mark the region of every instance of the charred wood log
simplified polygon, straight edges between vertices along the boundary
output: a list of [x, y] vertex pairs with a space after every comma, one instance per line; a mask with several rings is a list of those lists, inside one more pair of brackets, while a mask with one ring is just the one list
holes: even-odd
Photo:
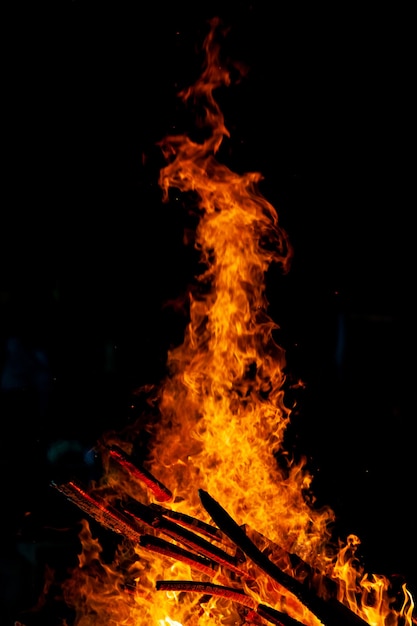
[[260, 616], [271, 623], [280, 626], [302, 626], [304, 625], [290, 616], [264, 604], [258, 604], [255, 599], [245, 594], [243, 590], [235, 588], [208, 583], [191, 581], [172, 581], [162, 580], [156, 582], [156, 590], [161, 590], [197, 593], [210, 596], [222, 597], [241, 604], [254, 611]]
[[[115, 506], [110, 505], [97, 495], [93, 496], [75, 482], [71, 481], [60, 485], [52, 482], [51, 486], [55, 488], [69, 500], [103, 527], [112, 531], [134, 543], [155, 551], [159, 551], [186, 562], [209, 576], [216, 574], [220, 565], [244, 578], [249, 578], [248, 574], [239, 567], [237, 558], [212, 544], [196, 534], [165, 518], [150, 507], [137, 501], [132, 501], [129, 509], [120, 510]], [[150, 536], [143, 532], [144, 526], [166, 535], [196, 552], [186, 551], [177, 546]]]
[[200, 489], [199, 493], [202, 504], [216, 525], [266, 574], [295, 596], [326, 626], [369, 626], [366, 622], [335, 598], [325, 600], [317, 595], [308, 585], [293, 578], [288, 574], [284, 572], [263, 553], [258, 548], [247, 535], [244, 531], [219, 503], [206, 492]]
[[108, 449], [109, 457], [121, 467], [128, 472], [130, 476], [146, 485], [149, 490], [153, 493], [156, 499], [160, 502], [167, 502], [173, 500], [173, 495], [169, 489], [148, 471], [143, 467], [134, 462], [130, 456], [125, 453], [122, 449], [115, 445], [113, 445]]
[[[296, 554], [289, 552], [281, 546], [271, 541], [266, 537], [253, 529], [248, 527], [248, 535], [256, 545], [259, 545], [257, 539], [266, 547], [261, 551], [284, 572], [291, 572], [291, 577], [315, 589], [319, 589], [319, 594], [322, 598], [335, 597], [338, 591], [338, 585], [336, 581], [312, 566]], [[240, 527], [246, 532], [246, 524]]]
[[123, 510], [125, 514], [131, 516], [136, 523], [141, 522], [158, 532], [166, 535], [189, 548], [206, 557], [213, 560], [224, 567], [245, 579], [250, 578], [249, 574], [240, 567], [238, 558], [232, 555], [189, 530], [172, 521], [167, 519], [148, 506], [136, 501], [131, 501], [128, 506], [124, 506]]
[[87, 514], [102, 526], [111, 530], [135, 543], [139, 541], [141, 532], [134, 520], [106, 503], [100, 497], [90, 495], [81, 487], [71, 480], [70, 482], [59, 485], [53, 482], [50, 485], [65, 496], [81, 510]]
[[244, 593], [244, 591], [233, 587], [223, 586], [212, 583], [194, 581], [162, 580], [156, 581], [156, 590], [159, 591], [164, 590], [168, 591], [187, 592], [197, 593], [206, 596], [216, 596], [226, 598], [244, 605], [253, 610], [257, 604], [253, 598]]
[[[268, 576], [296, 598], [326, 626], [368, 626], [366, 622], [336, 599], [335, 585], [327, 588], [327, 593], [331, 589], [333, 594], [325, 599], [317, 594], [313, 587], [315, 577], [319, 576], [321, 583], [324, 577], [305, 564], [306, 576], [300, 580], [287, 573], [271, 560], [267, 554], [261, 551], [245, 532], [244, 527], [238, 525], [222, 506], [205, 491], [199, 490], [200, 501], [216, 526], [212, 526], [192, 517], [166, 509], [157, 505], [146, 505], [134, 500], [129, 500], [127, 504], [108, 505], [98, 494], [92, 495], [72, 481], [65, 484], [50, 484], [101, 525], [143, 547], [184, 562], [210, 577], [217, 574], [220, 566], [235, 574], [242, 579], [253, 579], [253, 575], [242, 569], [242, 556], [248, 558]], [[259, 616], [281, 626], [297, 626], [298, 622], [285, 614], [284, 622], [281, 613], [266, 605], [260, 605], [253, 608]], [[234, 555], [214, 545], [195, 532], [191, 532], [190, 528], [217, 541], [226, 538], [231, 544], [228, 548], [237, 550]], [[143, 525], [147, 526], [157, 533], [164, 534], [187, 548], [186, 549], [155, 536], [143, 533]], [[185, 581], [177, 581], [178, 586], [185, 585], [185, 591], [198, 584]], [[243, 597], [240, 590], [231, 588], [236, 595], [236, 600]], [[178, 523], [170, 518], [178, 518]]]
[[175, 511], [172, 510], [157, 504], [151, 504], [150, 507], [157, 512], [162, 515], [177, 522], [181, 525], [193, 530], [208, 538], [218, 542], [230, 544], [229, 540], [216, 526], [208, 524], [194, 517], [181, 512]]

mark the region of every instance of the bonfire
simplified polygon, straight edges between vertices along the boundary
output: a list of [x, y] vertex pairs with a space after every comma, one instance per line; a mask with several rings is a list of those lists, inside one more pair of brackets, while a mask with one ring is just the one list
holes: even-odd
[[[219, 19], [213, 19], [203, 46], [205, 59], [199, 80], [177, 95], [195, 118], [197, 140], [186, 134], [166, 136], [159, 144], [166, 163], [160, 172], [161, 201], [169, 202], [179, 194], [197, 220], [193, 240], [202, 269], [188, 295], [188, 322], [182, 344], [167, 351], [167, 376], [156, 385], [139, 390], [146, 407], [137, 421], [120, 432], [106, 432], [96, 444], [103, 468], [102, 478], [86, 486], [76, 480], [52, 485], [86, 514], [81, 524], [79, 561], [62, 586], [66, 603], [75, 611], [75, 626], [208, 626], [219, 625], [286, 626], [412, 626], [414, 603], [405, 583], [398, 590], [387, 577], [368, 572], [358, 557], [359, 536], [334, 540], [335, 515], [330, 507], [317, 507], [312, 490], [312, 478], [304, 460], [294, 461], [285, 449], [285, 434], [292, 415], [285, 396], [286, 370], [285, 352], [276, 341], [278, 326], [268, 314], [265, 277], [272, 263], [289, 272], [293, 251], [287, 233], [281, 228], [276, 210], [260, 192], [261, 173], [237, 174], [219, 160], [219, 148], [229, 132], [215, 95], [232, 83], [231, 74], [221, 56]], [[119, 539], [110, 560], [90, 528], [93, 519]]]

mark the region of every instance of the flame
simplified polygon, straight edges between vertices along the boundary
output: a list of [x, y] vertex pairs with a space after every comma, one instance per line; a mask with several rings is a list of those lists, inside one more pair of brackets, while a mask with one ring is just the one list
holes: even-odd
[[[189, 295], [189, 321], [182, 344], [167, 352], [167, 376], [150, 395], [151, 411], [123, 433], [106, 433], [100, 443], [104, 467], [104, 478], [92, 490], [109, 503], [130, 498], [151, 505], [167, 501], [172, 512], [210, 523], [209, 515], [201, 507], [198, 489], [209, 492], [251, 536], [256, 545], [293, 576], [300, 576], [288, 558], [289, 553], [337, 582], [339, 600], [371, 625], [411, 625], [413, 600], [404, 587], [402, 606], [395, 612], [386, 578], [367, 575], [357, 569], [354, 550], [359, 540], [352, 536], [336, 556], [331, 543], [331, 528], [335, 515], [330, 508], [317, 509], [310, 494], [312, 478], [303, 462], [293, 462], [285, 451], [284, 436], [292, 413], [285, 403], [285, 352], [275, 341], [278, 325], [269, 317], [266, 293], [266, 274], [272, 262], [281, 266], [283, 272], [288, 272], [293, 252], [287, 234], [280, 226], [276, 210], [258, 190], [262, 175], [256, 172], [238, 174], [216, 159], [223, 141], [230, 136], [214, 92], [231, 84], [231, 75], [221, 60], [219, 40], [220, 20], [213, 19], [204, 46], [206, 57], [200, 79], [179, 94], [184, 105], [197, 112], [199, 142], [186, 134], [168, 136], [159, 143], [167, 164], [160, 172], [160, 185], [165, 203], [180, 193], [199, 219], [194, 238], [203, 269]], [[214, 568], [206, 595], [198, 584], [208, 582], [208, 569], [199, 568], [185, 557], [177, 561], [165, 543], [123, 541], [123, 521], [116, 517], [113, 526], [121, 531], [121, 540], [109, 563], [86, 521], [82, 522], [79, 564], [63, 587], [67, 603], [76, 610], [75, 626], [105, 625], [130, 626], [194, 626], [268, 623], [256, 609], [261, 604], [288, 614], [306, 626], [319, 626], [322, 622], [290, 592], [243, 558], [227, 575], [227, 564]], [[129, 455], [145, 430], [149, 439], [145, 470], [166, 486], [165, 491], [149, 489], [143, 474], [130, 470], [124, 454]], [[157, 587], [157, 581], [194, 581], [189, 593], [175, 590], [174, 584]], [[231, 544], [213, 538], [231, 559], [236, 557]], [[132, 516], [139, 529], [144, 520]], [[108, 454], [113, 445], [122, 451]], [[150, 522], [151, 534], [158, 522]]]

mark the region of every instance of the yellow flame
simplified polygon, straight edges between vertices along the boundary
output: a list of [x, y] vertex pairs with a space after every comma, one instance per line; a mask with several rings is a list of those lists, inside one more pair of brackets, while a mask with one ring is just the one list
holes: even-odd
[[181, 623], [171, 619], [172, 618], [167, 617], [164, 619], [159, 621], [158, 626], [183, 626]]
[[[257, 544], [278, 560], [279, 549], [299, 556], [303, 561], [332, 576], [339, 586], [339, 599], [371, 625], [382, 626], [388, 614], [392, 625], [411, 626], [413, 602], [404, 588], [404, 606], [395, 614], [387, 596], [388, 582], [381, 577], [370, 578], [357, 571], [353, 559], [357, 538], [352, 536], [333, 564], [329, 542], [334, 513], [330, 508], [316, 509], [305, 497], [312, 480], [303, 463], [277, 462], [280, 455], [285, 459], [284, 436], [291, 414], [285, 403], [285, 353], [275, 340], [276, 323], [268, 316], [265, 280], [270, 263], [279, 264], [286, 273], [293, 253], [287, 235], [280, 226], [276, 210], [259, 192], [260, 173], [237, 174], [215, 158], [224, 139], [230, 135], [214, 96], [215, 90], [230, 84], [230, 76], [221, 59], [216, 36], [220, 23], [214, 19], [204, 45], [207, 58], [201, 75], [195, 85], [179, 94], [185, 105], [199, 111], [202, 141], [194, 141], [186, 134], [166, 137], [160, 145], [168, 164], [161, 171], [159, 180], [165, 202], [170, 200], [171, 189], [183, 194], [199, 219], [194, 239], [204, 268], [189, 299], [189, 321], [182, 344], [170, 350], [167, 357], [168, 375], [159, 386], [153, 400], [159, 410], [159, 419], [146, 425], [151, 437], [147, 467], [172, 493], [172, 509], [209, 522], [197, 496], [199, 488], [207, 491], [226, 508], [237, 523], [255, 531]], [[67, 602], [77, 609], [76, 626], [115, 624], [119, 626], [197, 626], [245, 623], [249, 602], [243, 608], [226, 597], [200, 597], [193, 594], [154, 591], [156, 580], [206, 580], [205, 576], [183, 562], [173, 562], [171, 557], [151, 554], [141, 547], [121, 544], [112, 564], [105, 565], [99, 544], [93, 537], [86, 522], [80, 535], [83, 548], [78, 567], [65, 587]], [[264, 603], [289, 614], [307, 626], [320, 626], [320, 622], [299, 601], [249, 563], [244, 563], [249, 579], [235, 583], [256, 603]], [[111, 470], [108, 465], [101, 487], [109, 496], [132, 497], [147, 503], [155, 501], [148, 491]], [[143, 427], [143, 417], [139, 426], [120, 436], [121, 446], [128, 449]], [[222, 584], [227, 577], [221, 567], [212, 582]], [[102, 436], [105, 441], [120, 441], [114, 434]], [[282, 559], [281, 566], [291, 571], [290, 562]], [[255, 616], [256, 624], [267, 623]]]

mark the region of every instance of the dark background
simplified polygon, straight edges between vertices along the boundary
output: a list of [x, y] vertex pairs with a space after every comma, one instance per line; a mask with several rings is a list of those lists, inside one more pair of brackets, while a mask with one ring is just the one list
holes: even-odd
[[[177, 97], [178, 90], [194, 83], [202, 68], [201, 45], [208, 31], [208, 19], [218, 15], [229, 30], [222, 43], [224, 58], [247, 65], [247, 77], [217, 94], [231, 136], [222, 147], [221, 158], [234, 172], [262, 171], [261, 191], [276, 208], [296, 252], [291, 270], [284, 278], [272, 267], [267, 284], [272, 317], [280, 326], [280, 340], [287, 351], [289, 386], [302, 377], [306, 389], [288, 395], [296, 403], [287, 442], [296, 455], [305, 454], [314, 474], [317, 499], [335, 509], [341, 537], [353, 531], [362, 539], [362, 553], [369, 570], [406, 579], [415, 596], [416, 588], [415, 458], [416, 376], [414, 218], [415, 200], [412, 156], [415, 143], [411, 17], [403, 7], [368, 9], [343, 6], [328, 9], [243, 2], [237, 6], [204, 2], [197, 6], [71, 2], [43, 10], [36, 6], [5, 11], [6, 48], [3, 81], [4, 186], [1, 237], [1, 388], [4, 551], [2, 558], [3, 599], [8, 617], [31, 625], [37, 617], [26, 611], [36, 601], [47, 564], [70, 561], [77, 541], [57, 529], [77, 521], [77, 512], [48, 486], [52, 477], [95, 471], [88, 464], [88, 451], [105, 429], [122, 427], [130, 418], [131, 391], [144, 382], [156, 382], [163, 373], [167, 348], [181, 341], [185, 320], [163, 304], [185, 292], [197, 269], [195, 254], [182, 243], [189, 217], [184, 202], [163, 205], [157, 179], [163, 160], [156, 143], [167, 134], [193, 128]], [[59, 441], [72, 448], [64, 452]]]

